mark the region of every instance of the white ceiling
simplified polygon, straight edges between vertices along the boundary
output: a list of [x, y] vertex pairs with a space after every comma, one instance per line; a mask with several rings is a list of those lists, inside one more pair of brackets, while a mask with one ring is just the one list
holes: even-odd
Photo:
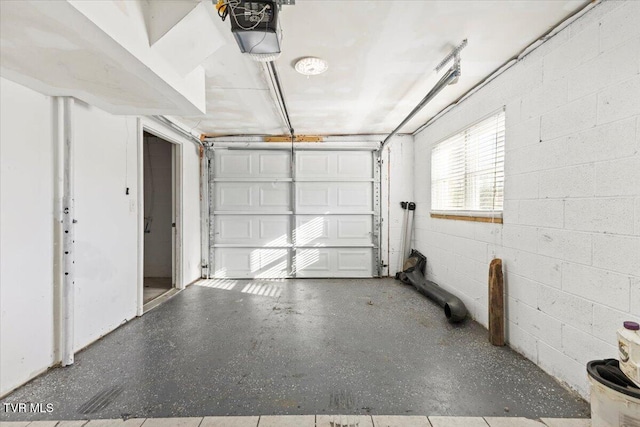
[[[360, 134], [387, 133], [394, 129], [433, 86], [438, 77], [433, 69], [452, 48], [467, 37], [468, 45], [462, 52], [462, 76], [457, 84], [446, 88], [403, 129], [402, 133], [410, 133], [479, 82], [491, 72], [576, 10], [587, 4], [589, 0], [455, 1], [406, 1], [354, 0], [332, 1], [297, 0], [296, 6], [284, 6], [280, 14], [280, 24], [284, 34], [281, 57], [276, 61], [295, 134]], [[263, 66], [241, 54], [231, 34], [229, 20], [222, 22], [215, 16], [217, 26], [224, 39], [223, 47], [205, 61], [207, 115], [179, 118], [188, 126], [210, 134], [286, 134], [286, 128], [274, 102]], [[329, 70], [323, 75], [306, 78], [293, 70], [294, 60], [304, 56], [318, 56], [329, 61]]]
[[[222, 23], [211, 0], [49, 0], [0, 1], [0, 75], [54, 96], [73, 96], [116, 114], [170, 114], [193, 131], [218, 135], [287, 134], [265, 66], [241, 54], [230, 30], [230, 19]], [[386, 134], [395, 128], [433, 86], [439, 76], [432, 70], [451, 49], [467, 37], [468, 45], [462, 52], [462, 75], [457, 84], [447, 87], [400, 132], [412, 132], [570, 14], [587, 4], [589, 0], [388, 0], [297, 0], [295, 6], [283, 6], [279, 22], [283, 31], [282, 54], [276, 62], [294, 130], [300, 135]], [[308, 78], [294, 72], [294, 60], [304, 56], [318, 56], [329, 61], [328, 72]]]

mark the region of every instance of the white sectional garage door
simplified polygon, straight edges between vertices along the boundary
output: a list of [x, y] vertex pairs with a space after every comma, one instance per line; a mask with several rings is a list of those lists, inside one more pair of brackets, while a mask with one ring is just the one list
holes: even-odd
[[217, 147], [210, 151], [210, 204], [211, 208], [210, 233], [210, 275], [215, 278], [276, 278], [295, 277], [314, 278], [337, 277], [370, 277], [378, 275], [378, 242], [379, 197], [377, 153], [369, 148], [332, 150], [328, 149], [234, 149]]

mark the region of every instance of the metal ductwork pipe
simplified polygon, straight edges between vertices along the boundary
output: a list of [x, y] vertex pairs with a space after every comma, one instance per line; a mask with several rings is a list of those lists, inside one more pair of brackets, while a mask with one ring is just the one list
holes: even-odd
[[410, 266], [401, 273], [399, 278], [402, 282], [413, 285], [419, 292], [431, 299], [443, 307], [446, 318], [453, 323], [462, 322], [467, 316], [468, 312], [463, 302], [457, 297], [439, 286], [435, 283], [427, 280], [424, 275], [426, 267], [426, 257], [416, 250], [413, 250], [407, 262]]

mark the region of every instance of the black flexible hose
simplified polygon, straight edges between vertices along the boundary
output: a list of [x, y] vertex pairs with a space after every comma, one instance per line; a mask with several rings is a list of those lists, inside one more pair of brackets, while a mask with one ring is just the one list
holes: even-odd
[[400, 278], [403, 282], [411, 284], [421, 293], [434, 301], [444, 308], [445, 316], [450, 322], [455, 323], [463, 321], [467, 316], [468, 312], [463, 302], [457, 297], [439, 286], [435, 283], [427, 280], [424, 276], [424, 272], [426, 267], [426, 257], [416, 250], [412, 250], [409, 259], [414, 261], [414, 266], [409, 268], [400, 274]]

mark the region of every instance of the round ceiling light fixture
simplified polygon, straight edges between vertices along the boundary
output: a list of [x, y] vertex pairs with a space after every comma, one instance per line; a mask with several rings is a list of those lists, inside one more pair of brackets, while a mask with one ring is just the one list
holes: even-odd
[[295, 70], [299, 73], [307, 76], [318, 75], [324, 73], [328, 68], [328, 63], [324, 60], [320, 58], [314, 57], [304, 57], [295, 62]]

